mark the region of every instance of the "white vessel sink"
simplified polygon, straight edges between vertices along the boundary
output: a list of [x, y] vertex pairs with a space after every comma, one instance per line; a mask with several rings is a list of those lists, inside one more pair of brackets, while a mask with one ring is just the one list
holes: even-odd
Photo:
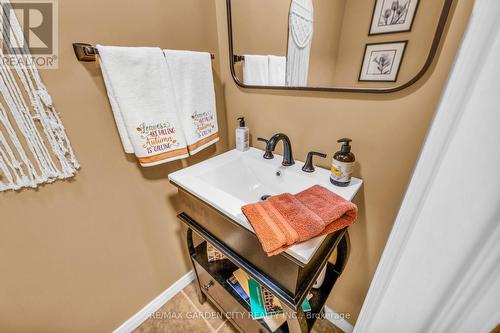
[[[306, 173], [301, 170], [304, 163], [297, 161], [294, 166], [287, 167], [281, 166], [282, 156], [275, 154], [275, 159], [267, 160], [263, 158], [264, 151], [252, 147], [249, 151], [243, 152], [233, 150], [176, 172], [169, 175], [170, 180], [198, 198], [221, 212], [244, 227], [253, 232], [253, 228], [241, 211], [243, 205], [260, 201], [263, 196], [279, 194], [287, 192], [294, 194], [318, 184], [351, 201], [363, 183], [360, 179], [353, 178], [349, 187], [337, 187], [329, 182], [329, 170], [317, 167], [315, 173]], [[306, 265], [326, 236], [321, 236], [291, 247], [285, 252]]]

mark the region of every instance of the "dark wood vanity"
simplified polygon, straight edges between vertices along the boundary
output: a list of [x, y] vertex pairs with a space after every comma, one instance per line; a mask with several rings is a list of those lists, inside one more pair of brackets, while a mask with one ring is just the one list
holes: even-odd
[[[193, 266], [197, 279], [197, 291], [200, 303], [210, 300], [240, 332], [270, 332], [269, 328], [263, 320], [252, 320], [249, 306], [229, 285], [227, 280], [239, 267], [259, 283], [273, 293], [280, 300], [288, 320], [274, 332], [309, 332], [317, 319], [324, 314], [324, 305], [336, 281], [345, 267], [349, 254], [349, 236], [346, 229], [338, 231], [326, 237], [309, 262], [305, 264], [286, 253], [268, 257], [262, 248], [255, 234], [233, 221], [222, 213], [179, 187], [179, 194], [183, 207], [183, 212], [177, 216], [188, 228], [187, 235], [187, 243]], [[209, 262], [207, 256], [207, 241], [228, 258], [220, 261]], [[326, 264], [326, 280], [319, 289], [312, 288], [315, 281]], [[304, 313], [300, 305], [310, 292], [314, 296], [310, 299], [311, 311]], [[328, 261], [336, 248], [337, 252], [336, 261], [333, 265]], [[201, 243], [196, 246], [193, 238], [193, 232], [201, 238]]]

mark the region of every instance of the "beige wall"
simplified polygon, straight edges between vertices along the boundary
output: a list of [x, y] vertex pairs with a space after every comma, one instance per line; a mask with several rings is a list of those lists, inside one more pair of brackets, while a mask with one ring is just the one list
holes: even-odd
[[[110, 332], [152, 300], [191, 268], [186, 258], [180, 224], [176, 219], [176, 189], [167, 181], [167, 174], [183, 167], [182, 161], [148, 169], [141, 169], [123, 153], [99, 70], [96, 64], [82, 64], [75, 60], [71, 42], [84, 42], [121, 45], [138, 45], [201, 50], [218, 52], [214, 2], [203, 0], [105, 0], [59, 0], [60, 36], [60, 69], [42, 72], [83, 168], [75, 179], [20, 192], [0, 193], [0, 332], [25, 333]], [[220, 85], [218, 84], [219, 123], [222, 129], [223, 141], [218, 144], [218, 152], [226, 148], [226, 124]], [[210, 149], [188, 163], [211, 157], [216, 150]], [[219, 68], [218, 55], [215, 64], [217, 81]]]
[[[304, 160], [307, 152], [314, 150], [329, 153], [329, 160], [316, 160], [321, 166], [328, 167], [334, 152], [338, 150], [337, 139], [346, 136], [353, 139], [353, 149], [358, 161], [355, 176], [363, 178], [366, 184], [355, 200], [360, 209], [360, 217], [357, 223], [351, 227], [352, 252], [345, 273], [338, 282], [327, 303], [338, 312], [349, 312], [352, 316], [351, 323], [355, 322], [394, 220], [418, 154], [454, 58], [472, 6], [473, 0], [457, 1], [438, 59], [420, 82], [408, 89], [397, 93], [384, 95], [294, 92], [245, 90], [237, 87], [232, 81], [228, 68], [225, 13], [224, 0], [216, 0], [220, 52], [224, 56], [221, 71], [226, 102], [230, 147], [234, 146], [233, 130], [237, 124], [236, 117], [245, 116], [253, 136], [252, 145], [262, 148], [262, 144], [256, 141], [256, 137], [269, 137], [278, 131], [290, 135], [296, 159]], [[420, 19], [416, 24], [427, 24]]]

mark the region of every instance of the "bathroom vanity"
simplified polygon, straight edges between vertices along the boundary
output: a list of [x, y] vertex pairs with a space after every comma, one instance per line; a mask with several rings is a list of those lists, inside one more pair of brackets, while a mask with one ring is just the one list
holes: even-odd
[[[264, 151], [253, 148], [245, 152], [233, 150], [169, 175], [170, 181], [178, 187], [183, 212], [177, 216], [188, 228], [187, 243], [197, 280], [197, 291], [200, 302], [205, 302], [207, 298], [220, 309], [237, 329], [243, 332], [271, 332], [264, 320], [252, 320], [249, 306], [226, 282], [239, 267], [277, 297], [281, 303], [287, 317], [287, 322], [275, 331], [282, 332], [309, 332], [316, 320], [321, 317], [325, 303], [336, 281], [345, 267], [349, 254], [349, 236], [346, 228], [326, 236], [321, 236], [293, 246], [281, 254], [269, 257], [263, 250], [250, 224], [240, 210], [243, 205], [259, 201], [263, 197], [287, 192], [297, 193], [317, 183], [351, 201], [363, 183], [354, 177], [349, 187], [337, 187], [329, 183], [329, 171], [318, 167], [314, 173], [306, 173], [301, 170], [303, 163], [297, 161], [294, 165], [285, 167], [281, 165], [281, 156], [268, 160], [263, 159]], [[214, 262], [207, 262], [207, 241], [228, 258]], [[313, 284], [326, 264], [326, 280], [319, 289], [312, 289]], [[304, 313], [300, 305], [311, 292], [311, 311]], [[203, 240], [198, 244], [194, 244], [193, 231]], [[328, 261], [336, 248], [337, 252], [335, 264]]]

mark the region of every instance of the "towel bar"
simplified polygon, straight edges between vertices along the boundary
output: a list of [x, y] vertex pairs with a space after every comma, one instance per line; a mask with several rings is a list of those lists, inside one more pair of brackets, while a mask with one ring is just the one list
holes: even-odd
[[[99, 53], [97, 48], [90, 44], [84, 43], [73, 43], [73, 47], [76, 57], [79, 61], [86, 62], [92, 62], [96, 61], [96, 57]], [[215, 58], [215, 54], [211, 54], [211, 59]]]
[[233, 55], [233, 60], [236, 64], [236, 62], [240, 62], [245, 60], [245, 57], [240, 55]]

